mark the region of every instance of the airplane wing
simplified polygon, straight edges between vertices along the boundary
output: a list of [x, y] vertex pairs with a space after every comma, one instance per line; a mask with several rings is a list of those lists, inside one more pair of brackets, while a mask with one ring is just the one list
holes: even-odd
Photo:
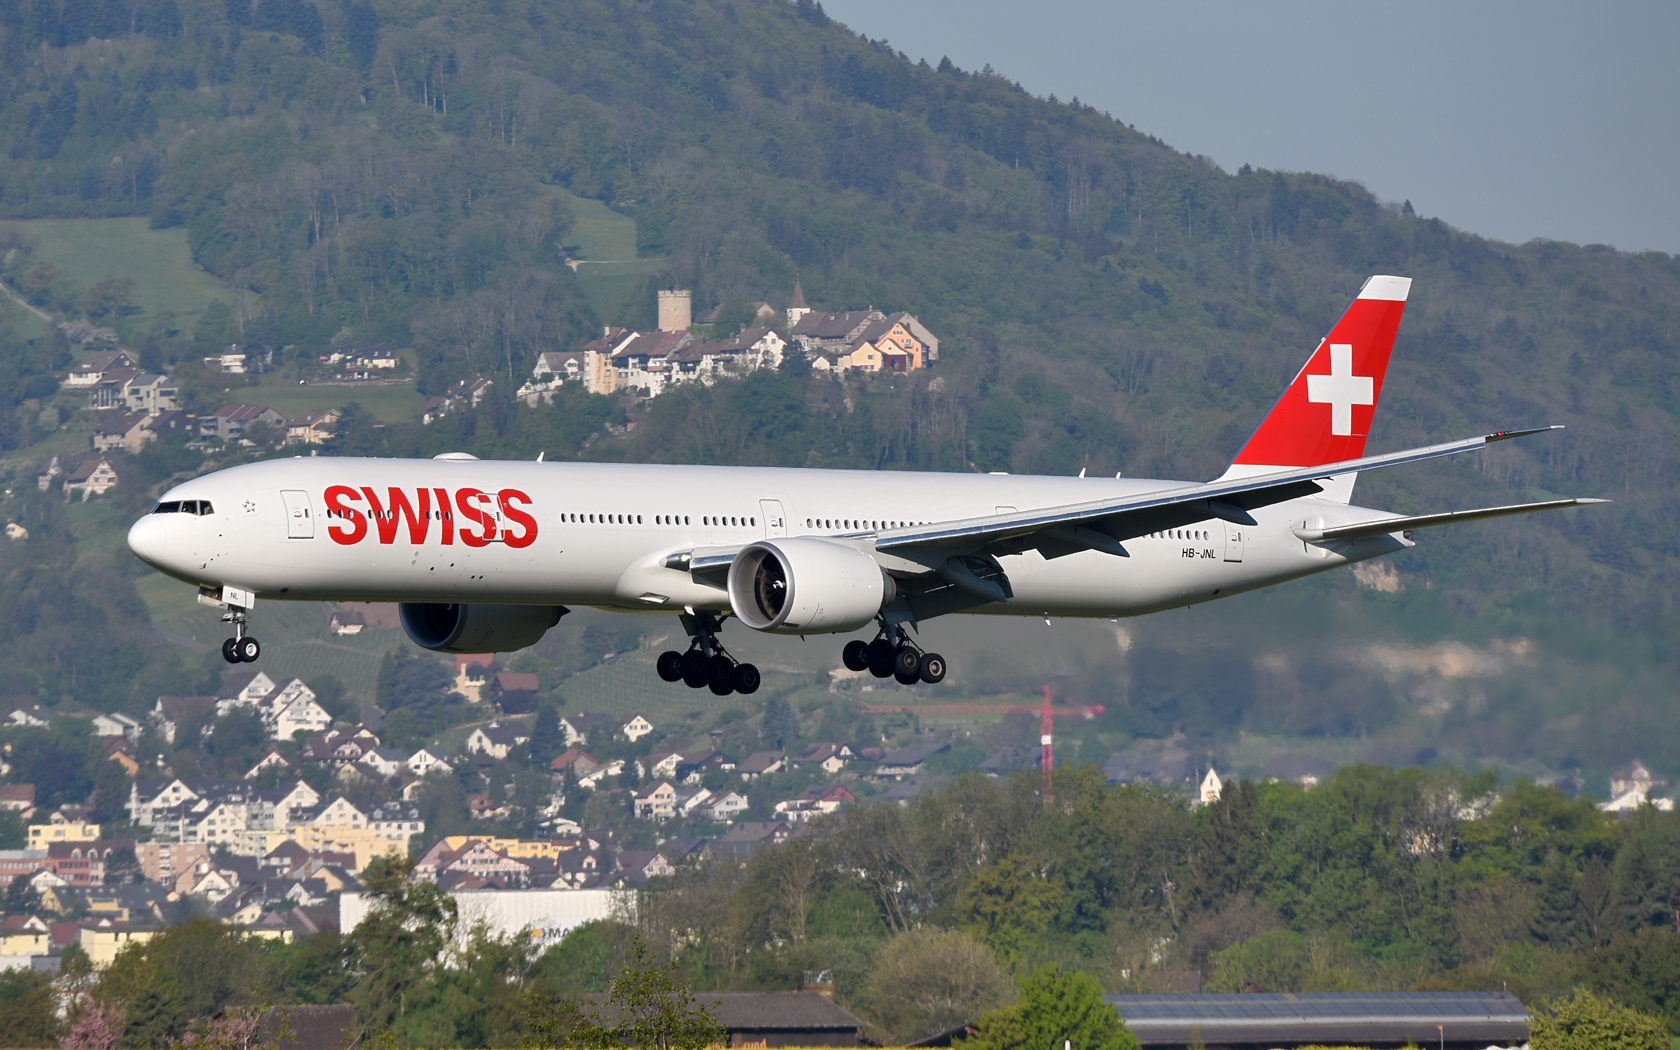
[[1298, 528], [1292, 530], [1294, 535], [1306, 542], [1318, 542], [1358, 538], [1453, 524], [1569, 507], [1612, 502], [1604, 499], [1588, 498], [1564, 499], [1506, 506], [1386, 519], [1314, 530]]
[[1517, 431], [1499, 432], [1464, 440], [1347, 461], [1293, 469], [1087, 503], [933, 523], [882, 532], [875, 542], [875, 550], [909, 555], [913, 552], [1004, 555], [1036, 548], [1046, 557], [1057, 557], [1089, 549], [1127, 557], [1123, 540], [1214, 518], [1247, 525], [1257, 524], [1248, 511], [1323, 491], [1317, 480], [1341, 474], [1417, 462], [1478, 449], [1494, 442], [1563, 428], [1553, 426]]

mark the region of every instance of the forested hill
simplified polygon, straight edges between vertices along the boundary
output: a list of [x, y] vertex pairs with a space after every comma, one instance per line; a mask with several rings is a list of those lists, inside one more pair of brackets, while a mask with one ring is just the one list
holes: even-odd
[[[635, 221], [639, 257], [660, 260], [650, 281], [694, 288], [699, 307], [785, 300], [798, 278], [814, 307], [909, 309], [944, 339], [941, 365], [925, 375], [847, 384], [786, 373], [673, 394], [636, 409], [630, 436], [590, 438], [616, 407], [574, 398], [535, 412], [496, 401], [445, 426], [347, 427], [343, 449], [690, 460], [1206, 478], [1218, 472], [1361, 282], [1374, 271], [1416, 278], [1371, 449], [1381, 451], [1510, 427], [1567, 423], [1563, 435], [1509, 444], [1470, 460], [1367, 476], [1360, 500], [1406, 513], [1557, 493], [1615, 497], [1615, 506], [1436, 533], [1367, 591], [1340, 576], [1242, 606], [1219, 635], [1238, 674], [1203, 678], [1168, 638], [1153, 665], [1185, 673], [1092, 667], [1081, 687], [1130, 712], [1132, 733], [1265, 731], [1355, 736], [1400, 723], [1465, 751], [1601, 770], [1675, 727], [1677, 401], [1680, 261], [1544, 241], [1513, 247], [1461, 232], [1326, 176], [1243, 169], [1233, 175], [1074, 100], [1036, 99], [999, 74], [915, 62], [828, 19], [811, 0], [26, 0], [5, 6], [0, 56], [0, 217], [147, 215], [155, 228], [186, 227], [196, 260], [228, 284], [228, 304], [190, 327], [144, 312], [126, 323], [152, 361], [190, 360], [226, 338], [316, 351], [349, 334], [415, 347], [426, 393], [475, 372], [519, 376], [540, 350], [578, 345], [603, 322], [649, 323], [651, 293], [603, 317], [555, 246], [576, 244], [576, 197], [600, 201]], [[1300, 655], [1301, 633], [1352, 626], [1432, 644], [1450, 638], [1528, 655], [1526, 685], [1420, 683], [1412, 673]], [[27, 456], [50, 349], [12, 337], [6, 351], [10, 456]], [[5, 265], [14, 286], [29, 258], [22, 239]]]

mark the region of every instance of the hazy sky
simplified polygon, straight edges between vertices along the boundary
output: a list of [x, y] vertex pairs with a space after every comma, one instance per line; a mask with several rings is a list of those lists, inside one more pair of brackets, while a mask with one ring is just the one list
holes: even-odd
[[1141, 5], [1085, 0], [823, 0], [828, 13], [873, 40], [885, 37], [913, 59], [947, 56], [964, 69], [994, 68], [1035, 94], [1079, 99], [1183, 150], [1208, 156], [1229, 172], [1241, 165], [1320, 172], [1362, 182], [1383, 200], [1411, 200], [1418, 213], [1476, 233], [1518, 243], [1537, 237], [1680, 253], [1680, 3], [1669, 0], [1611, 3], [1487, 0], [1363, 5], [1292, 0], [1240, 4], [1187, 0]]

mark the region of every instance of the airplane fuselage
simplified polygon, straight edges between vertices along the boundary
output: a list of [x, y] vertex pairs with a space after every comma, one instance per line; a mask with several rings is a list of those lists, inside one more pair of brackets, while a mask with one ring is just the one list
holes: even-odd
[[[234, 586], [272, 600], [582, 605], [625, 611], [729, 611], [729, 597], [718, 582], [666, 564], [671, 555], [781, 536], [813, 536], [870, 549], [875, 534], [910, 525], [1069, 505], [1181, 487], [1190, 483], [1128, 479], [699, 466], [301, 457], [245, 465], [191, 480], [171, 489], [130, 534], [130, 546], [151, 565], [186, 582], [212, 587]], [[1388, 534], [1332, 543], [1305, 543], [1290, 531], [1393, 516], [1309, 496], [1257, 509], [1251, 526], [1214, 519], [1123, 541], [1127, 556], [1088, 550], [1046, 560], [1036, 549], [999, 559], [1013, 587], [1013, 600], [962, 610], [975, 613], [1101, 617], [1137, 615], [1228, 596], [1404, 549], [1411, 540]]]

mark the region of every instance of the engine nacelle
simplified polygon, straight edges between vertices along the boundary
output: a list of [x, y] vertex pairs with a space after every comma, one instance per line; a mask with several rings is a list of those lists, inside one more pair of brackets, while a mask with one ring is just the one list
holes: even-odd
[[451, 653], [509, 652], [532, 646], [570, 610], [561, 606], [490, 604], [400, 603], [399, 614], [404, 629], [414, 643], [428, 650]]
[[868, 553], [853, 547], [813, 538], [787, 538], [754, 542], [743, 549], [731, 562], [727, 584], [732, 612], [743, 624], [757, 631], [787, 634], [845, 633], [866, 626], [897, 593], [896, 587]]

